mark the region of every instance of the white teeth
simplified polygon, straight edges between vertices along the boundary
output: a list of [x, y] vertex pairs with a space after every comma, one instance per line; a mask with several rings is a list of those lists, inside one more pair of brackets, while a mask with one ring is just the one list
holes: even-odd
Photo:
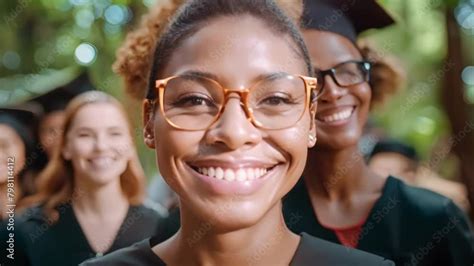
[[239, 168], [236, 172], [232, 169], [224, 169], [220, 167], [204, 167], [197, 169], [199, 173], [221, 180], [230, 181], [240, 181], [253, 180], [259, 178], [267, 173], [267, 169], [263, 168]]
[[238, 169], [236, 173], [236, 180], [239, 181], [245, 181], [247, 178], [246, 171], [243, 169]]
[[218, 179], [223, 179], [224, 177], [224, 172], [222, 168], [218, 167], [217, 169], [216, 167], [216, 172], [215, 177]]
[[100, 158], [95, 158], [90, 160], [91, 163], [96, 167], [102, 168], [110, 166], [112, 164], [113, 160], [111, 157], [98, 157]]
[[213, 167], [209, 168], [208, 170], [205, 170], [209, 173], [205, 174], [203, 171], [202, 173], [211, 177], [215, 177], [215, 169]]
[[234, 181], [235, 177], [235, 174], [233, 170], [229, 169], [227, 169], [226, 171], [225, 169], [224, 179], [228, 181]]
[[344, 120], [350, 117], [353, 109], [351, 108], [352, 109], [348, 109], [328, 116], [322, 117], [319, 119], [325, 122], [333, 122], [337, 121]]
[[255, 178], [255, 173], [253, 169], [249, 168], [246, 171], [247, 179], [250, 180], [254, 180]]

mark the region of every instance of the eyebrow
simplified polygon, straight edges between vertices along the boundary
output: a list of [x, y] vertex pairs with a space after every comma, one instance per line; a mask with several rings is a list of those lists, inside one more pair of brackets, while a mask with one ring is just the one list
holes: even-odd
[[[81, 128], [77, 128], [76, 131], [94, 131], [94, 129], [89, 127], [79, 127]], [[124, 128], [117, 126], [113, 126], [105, 128], [107, 130], [121, 130]]]
[[[217, 81], [219, 81], [219, 77], [213, 73], [202, 71], [188, 70], [179, 75], [182, 76], [187, 76], [202, 77], [210, 79]], [[256, 82], [265, 79], [270, 79], [270, 80], [278, 78], [283, 76], [288, 75], [288, 73], [281, 71], [277, 71], [279, 72], [273, 72], [261, 74], [256, 77], [252, 80], [252, 82]]]

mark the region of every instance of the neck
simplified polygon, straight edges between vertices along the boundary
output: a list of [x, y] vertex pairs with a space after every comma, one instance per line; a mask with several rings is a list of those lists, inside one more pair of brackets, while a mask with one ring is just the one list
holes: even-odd
[[115, 210], [119, 213], [123, 212], [124, 209], [128, 209], [129, 203], [122, 190], [119, 177], [117, 177], [115, 182], [111, 182], [107, 184], [103, 185], [92, 184], [85, 182], [85, 178], [75, 178], [74, 191], [72, 202], [75, 210], [83, 213], [104, 216], [111, 214], [111, 209]]
[[351, 194], [361, 188], [369, 176], [369, 170], [365, 163], [363, 156], [359, 151], [357, 145], [340, 150], [324, 149], [310, 149], [305, 170], [303, 176], [310, 189], [325, 197], [333, 199], [341, 199], [350, 198]]
[[285, 224], [281, 209], [281, 204], [279, 201], [258, 223], [250, 227], [224, 232], [216, 232], [213, 227], [212, 223], [204, 221], [196, 222], [199, 221], [185, 206], [181, 206], [181, 213], [182, 227], [178, 234], [174, 237], [173, 241], [170, 245], [175, 254], [189, 254], [186, 257], [192, 258], [192, 261], [184, 260], [178, 262], [187, 265], [193, 264], [200, 265], [248, 265], [250, 264], [273, 265], [278, 262], [285, 262], [289, 264], [295, 252], [300, 239], [297, 235], [291, 233]]

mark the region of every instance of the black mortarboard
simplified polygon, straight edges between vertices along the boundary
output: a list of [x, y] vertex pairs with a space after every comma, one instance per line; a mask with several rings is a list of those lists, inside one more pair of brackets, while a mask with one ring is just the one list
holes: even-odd
[[374, 0], [304, 0], [304, 10], [301, 23], [303, 28], [334, 32], [346, 37], [355, 43], [358, 34], [368, 29], [381, 28], [391, 25], [395, 22], [393, 18]]
[[42, 95], [31, 100], [37, 102], [43, 107], [44, 113], [48, 113], [59, 110], [64, 110], [70, 100], [79, 94], [87, 91], [95, 89], [91, 83], [87, 73], [84, 72], [76, 78], [67, 84], [60, 87], [54, 89]]
[[0, 124], [5, 124], [12, 128], [20, 137], [25, 145], [27, 155], [32, 151], [35, 141], [35, 129], [37, 122], [37, 118], [32, 111], [26, 110], [29, 109], [26, 105], [22, 107], [14, 107], [0, 108]]
[[417, 161], [419, 160], [419, 158], [416, 151], [413, 147], [406, 144], [402, 142], [395, 140], [387, 139], [389, 140], [382, 140], [377, 143], [374, 147], [370, 155], [370, 157], [372, 157], [378, 153], [386, 152], [390, 152], [400, 154], [412, 160]]

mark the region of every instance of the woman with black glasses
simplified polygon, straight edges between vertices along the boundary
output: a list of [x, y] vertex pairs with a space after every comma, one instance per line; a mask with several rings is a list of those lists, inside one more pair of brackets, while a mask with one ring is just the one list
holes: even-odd
[[[386, 92], [382, 90], [380, 84], [394, 78], [395, 72], [377, 62], [370, 62], [365, 50], [356, 45], [356, 35], [365, 29], [383, 27], [394, 23], [389, 15], [374, 1], [334, 1], [313, 0], [306, 1], [305, 12], [302, 23], [303, 35], [315, 68], [322, 91], [318, 104], [316, 120], [318, 143], [309, 153], [306, 167], [301, 180], [284, 200], [284, 212], [288, 226], [295, 232], [305, 232], [327, 240], [374, 253], [392, 259], [398, 265], [473, 265], [473, 240], [468, 221], [461, 211], [448, 199], [426, 190], [414, 188], [391, 176], [380, 177], [369, 170], [358, 147], [371, 106], [379, 101]], [[385, 77], [379, 74], [384, 69]], [[372, 69], [373, 79], [369, 76]]]

